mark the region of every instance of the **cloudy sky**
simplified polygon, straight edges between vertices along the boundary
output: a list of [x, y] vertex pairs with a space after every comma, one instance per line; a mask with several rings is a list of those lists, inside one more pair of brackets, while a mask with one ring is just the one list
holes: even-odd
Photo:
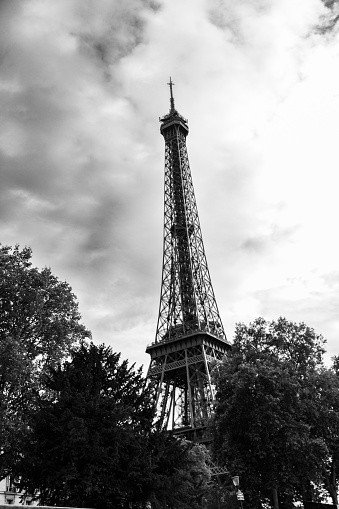
[[294, 321], [304, 321], [328, 340], [328, 357], [338, 353], [339, 319], [339, 177], [339, 35], [336, 23], [339, 12], [337, 0], [117, 0], [0, 0], [0, 243], [33, 247], [33, 263], [39, 267], [50, 266], [55, 275], [69, 283], [77, 296], [84, 323], [91, 330], [96, 343], [106, 342], [130, 361], [147, 366], [146, 345], [154, 340], [160, 293], [162, 254], [164, 145], [159, 129], [159, 117], [169, 111], [169, 75], [174, 81], [176, 108], [189, 120], [190, 132], [187, 143], [206, 253], [217, 300], [228, 339], [232, 339], [236, 322], [248, 322], [259, 316], [270, 320], [283, 316]]

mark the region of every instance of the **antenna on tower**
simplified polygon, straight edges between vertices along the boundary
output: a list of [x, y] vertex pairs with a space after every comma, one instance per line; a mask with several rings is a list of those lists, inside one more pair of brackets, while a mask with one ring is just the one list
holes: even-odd
[[172, 81], [170, 76], [170, 80], [168, 84], [170, 88], [170, 111], [171, 113], [175, 111], [174, 99], [173, 94], [173, 87], [174, 83]]

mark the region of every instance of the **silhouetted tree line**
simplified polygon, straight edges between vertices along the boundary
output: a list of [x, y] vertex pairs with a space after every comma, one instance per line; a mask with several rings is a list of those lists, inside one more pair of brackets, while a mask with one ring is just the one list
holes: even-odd
[[151, 385], [146, 385], [141, 371], [122, 360], [109, 346], [92, 344], [89, 331], [81, 324], [76, 299], [67, 283], [59, 281], [47, 268], [40, 271], [31, 265], [31, 250], [0, 246], [0, 476], [11, 475], [17, 479], [18, 489], [38, 497], [40, 505], [51, 505], [100, 508], [164, 507], [183, 508], [198, 507], [210, 477], [205, 462], [207, 455], [204, 447], [175, 439], [171, 434], [165, 433], [153, 427], [154, 411]]
[[215, 416], [211, 424], [214, 438], [213, 455], [220, 465], [228, 467], [230, 475], [212, 478], [209, 466], [209, 454], [205, 447], [180, 440], [154, 427], [153, 386], [145, 383], [141, 370], [130, 365], [108, 346], [93, 344], [88, 330], [82, 325], [77, 302], [69, 285], [59, 280], [47, 268], [40, 270], [32, 266], [30, 248], [0, 246], [0, 477], [10, 474], [17, 479], [19, 489], [39, 498], [40, 504], [108, 509], [115, 508], [222, 509], [239, 507], [232, 488], [231, 475], [239, 475], [245, 496], [245, 507], [292, 508], [295, 501], [322, 501], [329, 495], [337, 505], [339, 434], [339, 360], [335, 358], [331, 369], [323, 365], [324, 339], [304, 324], [295, 324], [284, 319], [268, 322], [260, 318], [248, 325], [237, 324], [232, 352], [212, 369], [216, 391]]
[[292, 323], [283, 318], [270, 322], [260, 318], [247, 325], [237, 324], [231, 353], [217, 368], [216, 378], [217, 388], [217, 402], [214, 423], [214, 442], [215, 454], [221, 463], [226, 463], [231, 471], [237, 473], [240, 477], [245, 496], [252, 507], [293, 508], [296, 501], [324, 501], [331, 496], [333, 504], [337, 504], [339, 454], [339, 359], [334, 357], [332, 368], [324, 367], [323, 359], [325, 340], [303, 323]]

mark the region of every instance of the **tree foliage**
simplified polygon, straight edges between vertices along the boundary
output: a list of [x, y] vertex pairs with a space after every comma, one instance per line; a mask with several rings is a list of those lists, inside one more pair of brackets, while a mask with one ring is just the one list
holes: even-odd
[[208, 489], [211, 476], [210, 470], [208, 466], [209, 457], [209, 453], [203, 445], [197, 444], [176, 438], [168, 432], [163, 432], [159, 433], [155, 432], [152, 436], [149, 451], [151, 462], [151, 474], [150, 478], [151, 482], [150, 490], [147, 490], [147, 498], [152, 508], [157, 509], [169, 508], [170, 509], [196, 509], [201, 508], [205, 494]]
[[10, 338], [13, 342], [18, 342], [24, 347], [26, 356], [29, 360], [41, 365], [46, 362], [56, 362], [64, 357], [72, 346], [90, 334], [80, 322], [80, 316], [76, 299], [68, 283], [61, 281], [51, 273], [49, 267], [40, 270], [32, 266], [31, 258], [32, 254], [30, 247], [20, 250], [18, 246], [13, 249], [9, 247], [0, 245], [0, 332], [2, 340]]
[[321, 498], [323, 488], [329, 489], [328, 483], [333, 456], [338, 447], [338, 402], [339, 390], [338, 377], [334, 371], [323, 367], [324, 339], [303, 323], [295, 324], [282, 318], [269, 323], [260, 318], [248, 325], [237, 324], [232, 351], [216, 371], [217, 405], [214, 424], [215, 428], [215, 452], [220, 461], [227, 464], [232, 473], [240, 475], [251, 504], [259, 507], [266, 502], [277, 501], [277, 493], [281, 506], [290, 507], [295, 500]]
[[18, 249], [0, 245], [0, 476], [4, 476], [11, 467], [16, 455], [20, 453], [20, 442], [23, 438], [26, 428], [26, 416], [33, 404], [32, 395], [39, 388], [40, 376], [46, 365], [55, 364], [67, 355], [71, 347], [88, 337], [89, 333], [81, 323], [76, 299], [67, 283], [59, 281], [47, 267], [42, 270], [32, 267], [31, 259], [32, 255], [30, 248]]
[[179, 441], [169, 434], [154, 431], [152, 425], [154, 414], [151, 388], [146, 386], [140, 370], [129, 367], [127, 361], [120, 362], [120, 356], [109, 347], [84, 344], [72, 352], [71, 359], [49, 370], [44, 382], [46, 390], [40, 396], [38, 411], [33, 414], [30, 421], [31, 435], [24, 448], [16, 473], [21, 479], [21, 487], [31, 493], [38, 493], [40, 504], [50, 505], [107, 508], [145, 507], [150, 500], [153, 508], [168, 507], [183, 508], [193, 507], [208, 479], [204, 453], [201, 447]]
[[48, 268], [40, 270], [32, 266], [30, 248], [0, 246], [0, 478], [9, 473], [20, 479], [20, 486], [25, 492], [38, 494], [39, 502], [43, 504], [109, 508], [146, 507], [150, 500], [154, 508], [185, 509], [198, 507], [209, 478], [209, 471], [206, 465], [207, 452], [203, 447], [179, 440], [170, 434], [158, 431], [153, 426], [152, 386], [146, 386], [140, 370], [136, 370], [108, 347], [85, 342], [90, 335], [81, 323], [76, 299], [67, 283], [59, 281]]

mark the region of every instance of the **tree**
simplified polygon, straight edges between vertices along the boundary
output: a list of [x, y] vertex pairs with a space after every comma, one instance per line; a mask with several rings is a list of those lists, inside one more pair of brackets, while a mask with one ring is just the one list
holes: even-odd
[[147, 488], [147, 499], [150, 503], [152, 508], [157, 509], [169, 508], [170, 509], [197, 509], [205, 506], [203, 501], [209, 489], [209, 485], [211, 478], [211, 473], [208, 466], [209, 458], [209, 453], [205, 446], [176, 438], [168, 432], [163, 432], [159, 433], [155, 432], [151, 437], [149, 450], [150, 456], [151, 473], [150, 480], [151, 484]]
[[42, 270], [32, 267], [31, 259], [32, 253], [29, 248], [19, 249], [0, 245], [0, 477], [6, 475], [20, 450], [20, 443], [23, 439], [26, 428], [26, 417], [33, 403], [32, 395], [39, 385], [40, 375], [47, 364], [55, 364], [68, 355], [70, 348], [91, 335], [81, 323], [76, 299], [68, 283], [59, 281], [47, 267]]
[[153, 429], [154, 408], [152, 398], [152, 387], [146, 386], [140, 369], [136, 370], [125, 361], [120, 362], [120, 354], [114, 353], [110, 347], [84, 344], [72, 352], [70, 360], [50, 369], [44, 380], [45, 391], [40, 394], [39, 410], [32, 415], [30, 422], [31, 435], [22, 451], [22, 459], [17, 465], [16, 475], [21, 477], [21, 488], [30, 493], [37, 493], [41, 504], [50, 505], [107, 508], [145, 507], [150, 500], [153, 507], [170, 507], [183, 508], [194, 507], [194, 502], [208, 477], [203, 450], [180, 441], [169, 434]]
[[[330, 395], [329, 386], [338, 390], [338, 380], [333, 371], [324, 368], [322, 360], [325, 340], [303, 323], [296, 324], [281, 318], [270, 323], [260, 318], [248, 325], [237, 324], [232, 351], [215, 372], [217, 388], [217, 405], [214, 424], [215, 428], [215, 452], [220, 461], [227, 463], [230, 471], [240, 475], [251, 504], [260, 507], [263, 503], [272, 501], [278, 507], [278, 494], [281, 507], [291, 507], [294, 500], [320, 498], [324, 475], [330, 456], [329, 442], [337, 430], [337, 410], [333, 407], [334, 397]], [[318, 420], [327, 415], [325, 422]]]
[[56, 367], [51, 366], [44, 379], [45, 391], [40, 395], [39, 410], [31, 416], [30, 426], [32, 431], [30, 439], [23, 450], [23, 458], [16, 473], [21, 477], [22, 487], [31, 492], [38, 490], [40, 503], [44, 505], [60, 505], [101, 507], [110, 506], [110, 502], [117, 507], [122, 507], [140, 481], [137, 477], [138, 470], [134, 468], [134, 463], [144, 462], [143, 436], [150, 427], [152, 419], [152, 410], [147, 392], [143, 392], [144, 383], [140, 372], [128, 367], [127, 362], [119, 363], [120, 355], [112, 352], [109, 347], [83, 344], [71, 353], [71, 359]]
[[338, 505], [338, 491], [339, 451], [339, 383], [338, 358], [334, 356], [332, 369], [323, 369], [312, 374], [313, 380], [313, 384], [316, 389], [313, 395], [311, 403], [307, 409], [306, 417], [309, 423], [312, 427], [312, 434], [325, 442], [327, 449], [327, 454], [319, 465], [321, 469], [323, 487], [328, 493], [331, 498], [334, 505]]

